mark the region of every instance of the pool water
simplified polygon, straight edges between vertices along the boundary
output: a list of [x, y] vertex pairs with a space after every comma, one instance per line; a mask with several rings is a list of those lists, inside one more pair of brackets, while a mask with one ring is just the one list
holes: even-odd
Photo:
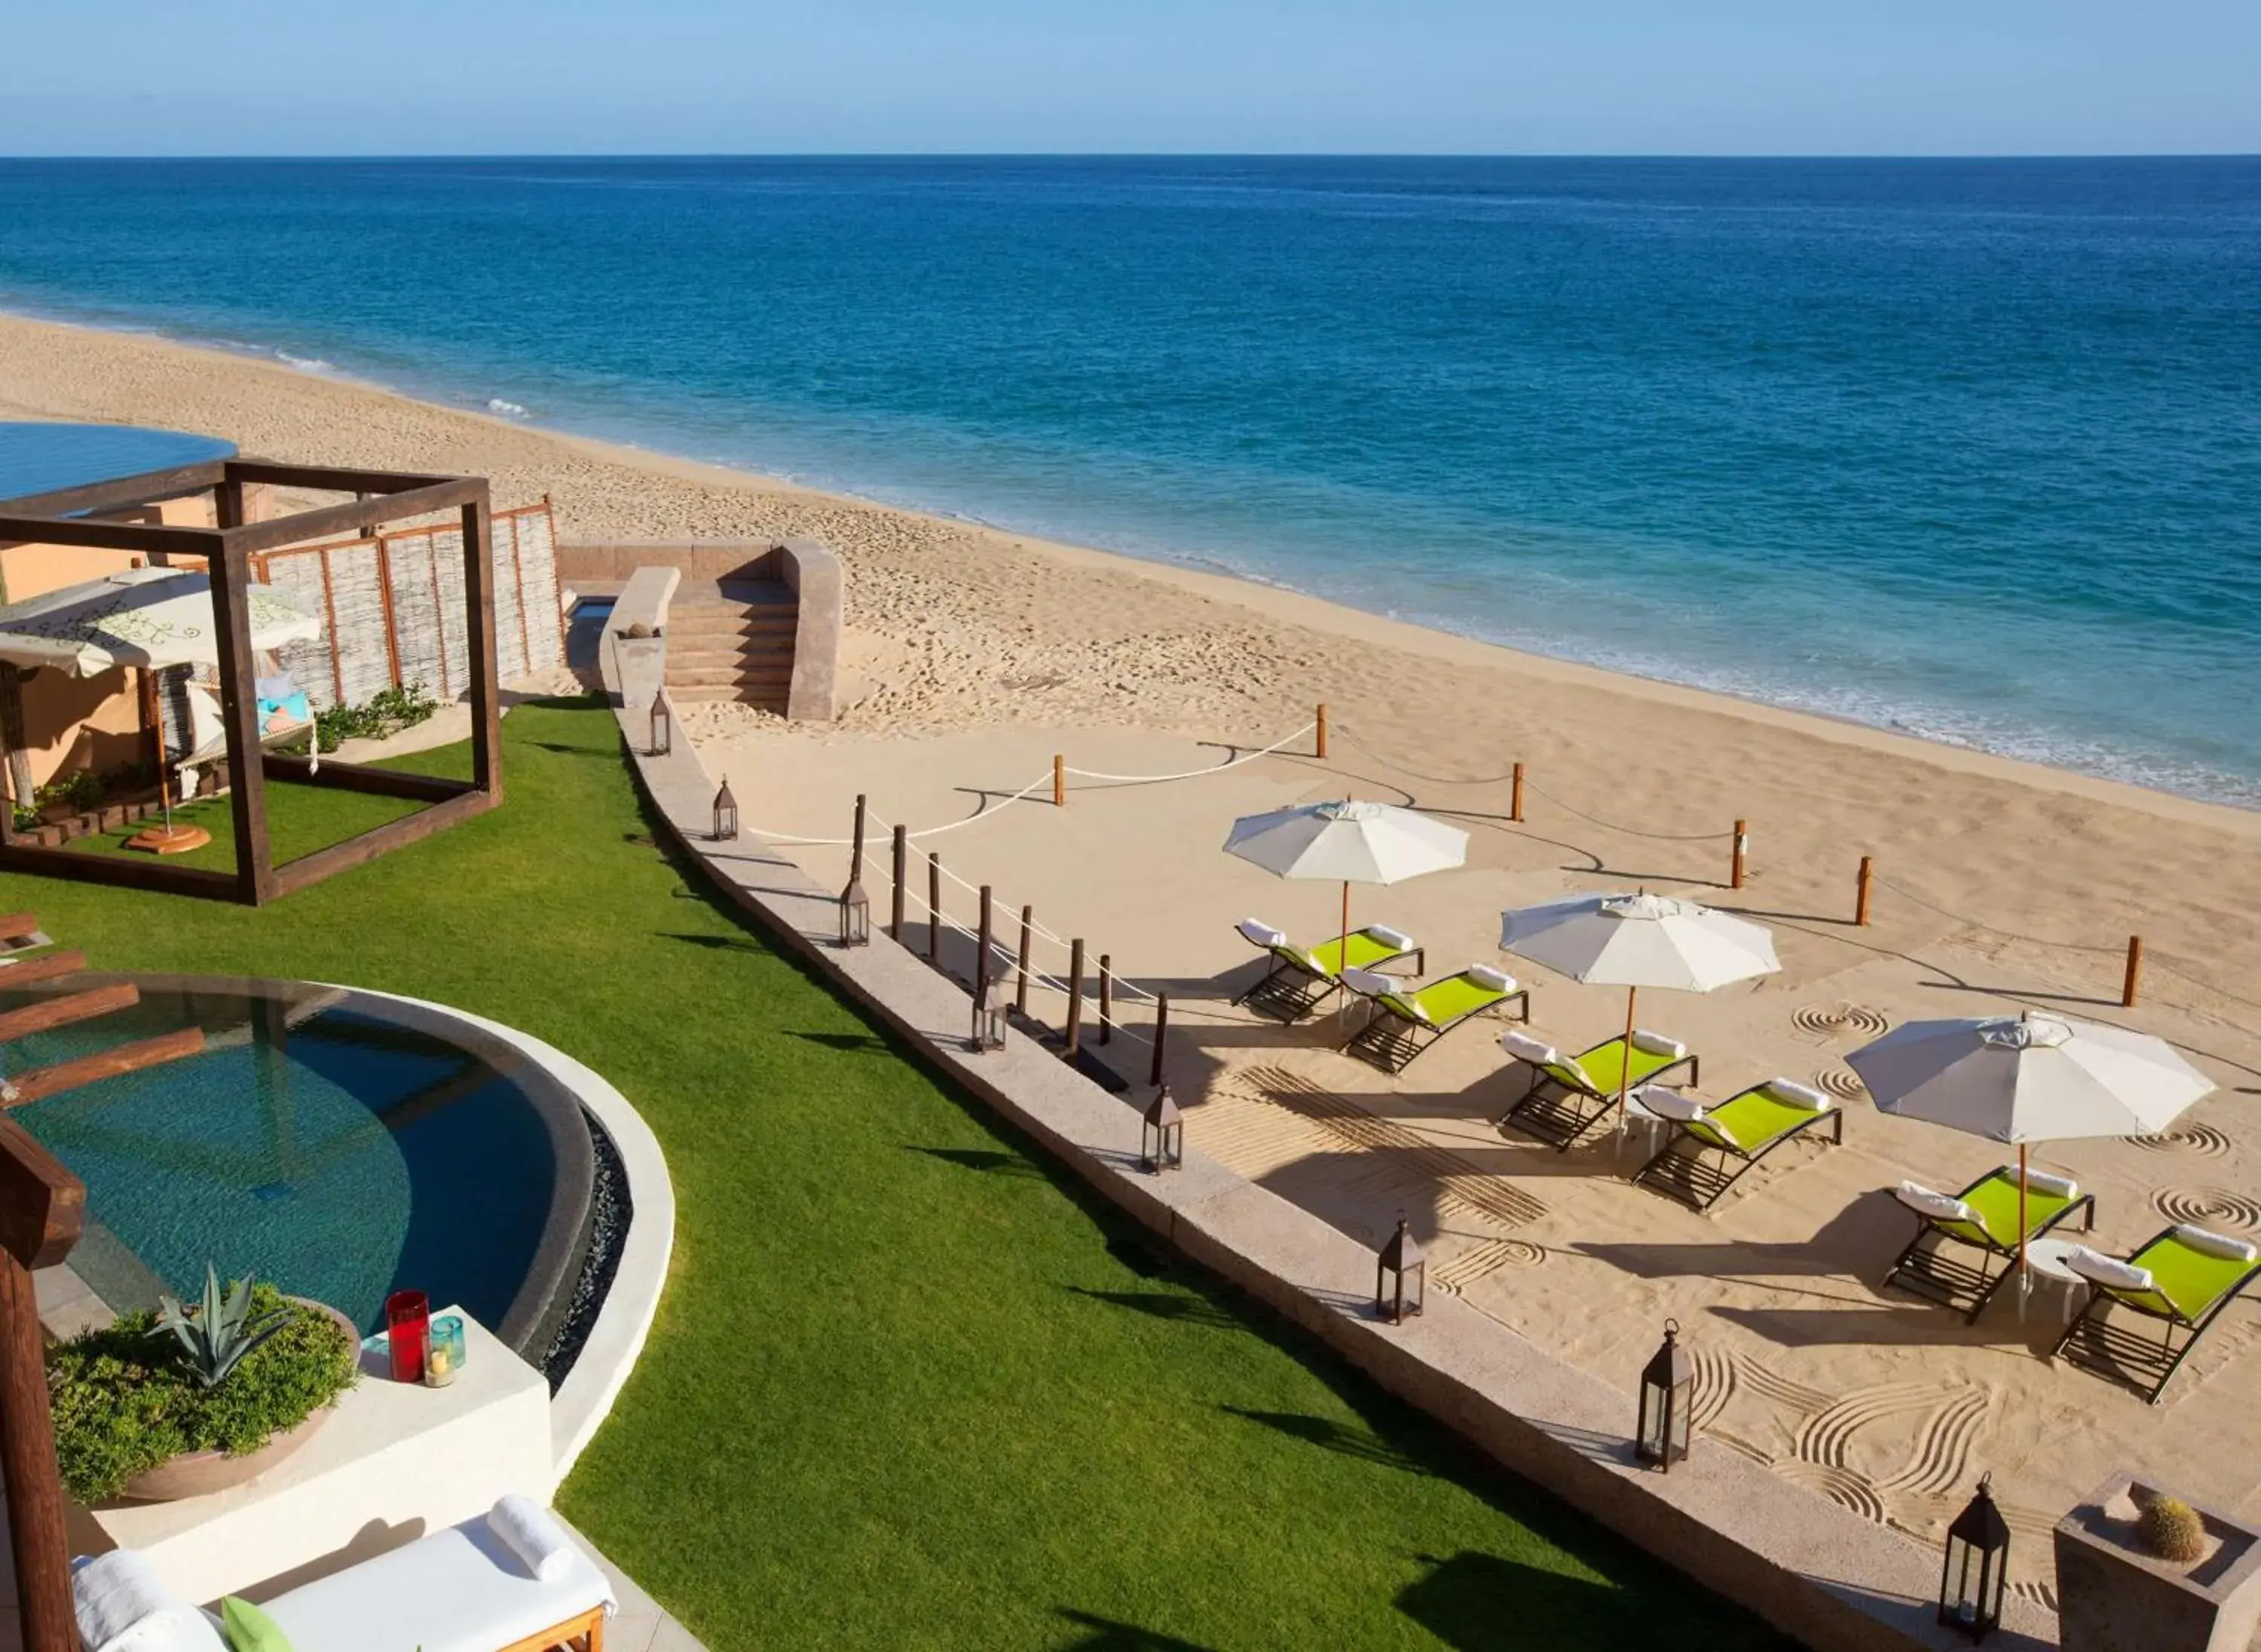
[[0, 421], [0, 501], [77, 487], [145, 472], [233, 456], [235, 446], [218, 438], [148, 427], [39, 422]]
[[208, 1259], [226, 1278], [251, 1274], [337, 1307], [369, 1331], [381, 1326], [385, 1296], [403, 1287], [426, 1290], [434, 1304], [456, 1304], [521, 1347], [544, 1327], [557, 1282], [586, 1210], [586, 1135], [577, 1109], [535, 1095], [542, 1081], [507, 1044], [461, 1038], [378, 998], [300, 985], [229, 983], [226, 990], [144, 985], [140, 1006], [91, 1023], [0, 1046], [9, 1074], [187, 1025], [204, 1027], [208, 1046], [200, 1056], [95, 1083], [14, 1110], [14, 1117], [88, 1185], [90, 1227], [71, 1263], [112, 1307], [143, 1306], [159, 1290], [198, 1291]]

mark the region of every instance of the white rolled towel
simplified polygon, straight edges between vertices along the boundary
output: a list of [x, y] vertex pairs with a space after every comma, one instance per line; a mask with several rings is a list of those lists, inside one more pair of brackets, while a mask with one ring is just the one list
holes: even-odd
[[1353, 966], [1341, 971], [1341, 979], [1345, 986], [1353, 992], [1366, 997], [1378, 997], [1384, 995], [1398, 993], [1405, 983], [1396, 977], [1380, 972]]
[[1645, 1110], [1659, 1117], [1692, 1123], [1705, 1117], [1707, 1110], [1699, 1098], [1660, 1086], [1642, 1086], [1633, 1092], [1633, 1096]]
[[[2046, 1172], [2028, 1169], [2026, 1181], [2029, 1191], [2042, 1193], [2050, 1196], [2070, 1199], [2077, 1196], [2079, 1185], [2073, 1178]], [[2014, 1182], [2017, 1174], [2014, 1167], [2006, 1166], [1999, 1173]]]
[[1769, 1080], [1763, 1088], [1782, 1100], [1818, 1111], [1827, 1111], [1835, 1106], [1835, 1099], [1815, 1088], [1784, 1077], [1778, 1076]]
[[2175, 1230], [2176, 1237], [2189, 1248], [2222, 1259], [2250, 1263], [2257, 1260], [2257, 1247], [2250, 1242], [2189, 1225], [2179, 1225]]
[[1894, 1190], [1894, 1196], [1909, 1209], [1934, 1220], [1977, 1223], [1977, 1216], [1973, 1208], [1960, 1198], [1904, 1180]]
[[1470, 965], [1465, 972], [1471, 980], [1489, 990], [1503, 993], [1511, 993], [1517, 989], [1514, 978], [1492, 966], [1480, 963]]
[[1240, 921], [1236, 926], [1240, 933], [1253, 945], [1265, 948], [1285, 945], [1287, 940], [1286, 933], [1260, 920], [1251, 917]]
[[1684, 1059], [1689, 1052], [1685, 1043], [1645, 1030], [1636, 1029], [1632, 1035], [1632, 1043], [1634, 1047], [1646, 1052], [1669, 1057], [1675, 1060]]
[[1417, 949], [1417, 943], [1411, 937], [1396, 929], [1378, 924], [1371, 924], [1365, 929], [1364, 933], [1375, 941], [1404, 952], [1410, 952]]
[[562, 1526], [548, 1511], [520, 1494], [509, 1494], [499, 1499], [487, 1517], [490, 1527], [498, 1537], [522, 1560], [537, 1581], [554, 1584], [567, 1577], [578, 1551]]
[[75, 1619], [86, 1652], [134, 1652], [138, 1648], [180, 1648], [180, 1652], [213, 1652], [226, 1645], [206, 1620], [190, 1604], [167, 1591], [145, 1557], [137, 1551], [121, 1549], [75, 1561], [72, 1578]]
[[1562, 1064], [1562, 1057], [1558, 1048], [1526, 1034], [1512, 1031], [1502, 1032], [1500, 1038], [1501, 1048], [1509, 1055], [1535, 1067], [1543, 1067]]
[[2065, 1255], [2065, 1265], [2072, 1271], [2100, 1284], [2132, 1292], [2150, 1291], [2155, 1284], [2151, 1271], [2085, 1246], [2076, 1246]]

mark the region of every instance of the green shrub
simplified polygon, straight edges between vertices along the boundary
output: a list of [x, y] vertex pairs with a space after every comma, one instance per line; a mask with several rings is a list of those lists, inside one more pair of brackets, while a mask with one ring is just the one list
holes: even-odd
[[2207, 1535], [2201, 1517], [2184, 1500], [2163, 1495], [2150, 1499], [2141, 1510], [2138, 1523], [2138, 1538], [2149, 1553], [2171, 1562], [2187, 1562], [2197, 1560], [2204, 1553]]
[[382, 738], [427, 720], [438, 709], [438, 703], [420, 682], [382, 690], [362, 707], [340, 706], [316, 713], [316, 736], [324, 753], [336, 751], [346, 740], [356, 738]]
[[65, 1488], [82, 1505], [115, 1498], [130, 1480], [184, 1453], [216, 1448], [231, 1456], [245, 1455], [331, 1403], [359, 1379], [357, 1352], [327, 1314], [291, 1302], [269, 1283], [253, 1288], [248, 1311], [256, 1317], [282, 1311], [289, 1317], [279, 1330], [246, 1354], [216, 1388], [203, 1389], [180, 1347], [147, 1311], [124, 1315], [110, 1326], [85, 1332], [50, 1349], [47, 1363], [58, 1459]]

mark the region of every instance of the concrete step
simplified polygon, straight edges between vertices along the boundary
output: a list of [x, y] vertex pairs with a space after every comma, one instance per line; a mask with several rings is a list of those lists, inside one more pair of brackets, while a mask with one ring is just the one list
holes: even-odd
[[798, 627], [797, 610], [781, 615], [722, 611], [713, 614], [688, 613], [671, 609], [666, 634], [676, 638], [743, 637], [779, 637], [790, 643]]
[[788, 707], [785, 693], [763, 690], [741, 691], [731, 686], [677, 686], [671, 684], [668, 689], [669, 698], [682, 705], [725, 702], [743, 703], [784, 715]]
[[790, 638], [760, 639], [750, 642], [735, 639], [693, 637], [671, 639], [666, 657], [671, 669], [677, 664], [694, 662], [707, 664], [743, 658], [757, 661], [782, 660], [790, 663], [794, 652]]
[[720, 686], [773, 687], [782, 692], [790, 686], [792, 672], [790, 664], [776, 666], [744, 666], [734, 664], [714, 665], [691, 665], [678, 669], [671, 661], [665, 677], [670, 688], [679, 686]]

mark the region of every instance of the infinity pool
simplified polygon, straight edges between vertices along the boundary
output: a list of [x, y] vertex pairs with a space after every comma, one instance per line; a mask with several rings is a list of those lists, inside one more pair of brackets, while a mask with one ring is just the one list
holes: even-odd
[[[512, 1045], [457, 1018], [382, 997], [295, 983], [140, 977], [141, 1004], [113, 1016], [0, 1046], [0, 1063], [9, 1074], [187, 1025], [202, 1027], [208, 1044], [201, 1056], [98, 1082], [15, 1110], [13, 1116], [88, 1184], [90, 1225], [70, 1263], [113, 1308], [146, 1305], [159, 1289], [198, 1290], [208, 1258], [226, 1278], [254, 1271], [289, 1291], [331, 1304], [373, 1331], [391, 1290], [420, 1288], [435, 1305], [457, 1304], [531, 1358], [540, 1358], [571, 1293], [585, 1247], [592, 1164], [588, 1130], [575, 1099]], [[0, 1009], [29, 1002], [37, 988], [0, 995]]]

